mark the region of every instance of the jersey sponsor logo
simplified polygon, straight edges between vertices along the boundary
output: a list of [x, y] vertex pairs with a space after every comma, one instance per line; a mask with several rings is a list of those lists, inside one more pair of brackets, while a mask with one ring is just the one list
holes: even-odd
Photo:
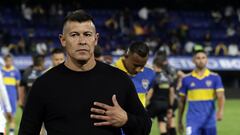
[[195, 87], [196, 86], [194, 82], [191, 82], [190, 87]]
[[149, 85], [149, 80], [145, 79], [142, 79], [142, 85], [144, 89], [147, 89]]
[[212, 86], [212, 81], [211, 80], [207, 80], [206, 83], [207, 88], [208, 87]]

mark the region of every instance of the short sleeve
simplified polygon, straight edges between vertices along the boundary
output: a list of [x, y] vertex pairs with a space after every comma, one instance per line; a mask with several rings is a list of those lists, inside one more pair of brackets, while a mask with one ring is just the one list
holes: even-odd
[[217, 92], [224, 91], [224, 89], [221, 78], [218, 74], [216, 77], [215, 89]]
[[181, 84], [181, 86], [179, 90], [179, 95], [182, 96], [186, 96], [187, 94], [187, 89], [186, 78], [183, 78]]

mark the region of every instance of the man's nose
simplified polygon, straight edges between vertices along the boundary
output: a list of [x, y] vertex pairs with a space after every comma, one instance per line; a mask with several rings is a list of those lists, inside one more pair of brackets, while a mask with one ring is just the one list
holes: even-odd
[[86, 37], [85, 39], [84, 35], [80, 35], [78, 40], [78, 44], [81, 45], [85, 45], [86, 43]]

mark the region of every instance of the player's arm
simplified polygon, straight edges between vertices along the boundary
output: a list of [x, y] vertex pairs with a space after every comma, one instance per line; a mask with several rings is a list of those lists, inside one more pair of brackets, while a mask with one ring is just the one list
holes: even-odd
[[173, 107], [175, 96], [174, 88], [172, 85], [169, 89], [169, 100], [167, 113], [168, 123], [172, 121], [171, 120], [173, 115]]
[[172, 85], [169, 89], [169, 102], [168, 100], [169, 104], [169, 108], [172, 109], [174, 103], [175, 95], [175, 91], [173, 86]]
[[218, 75], [217, 74], [216, 84], [216, 88], [215, 86], [216, 91], [217, 103], [218, 104], [217, 117], [216, 115], [218, 121], [222, 120], [223, 116], [224, 107], [225, 99], [224, 89], [222, 81], [220, 76]]
[[19, 80], [19, 85], [18, 90], [19, 98], [18, 103], [20, 107], [23, 107], [26, 93], [27, 79], [28, 74], [28, 70], [26, 70], [23, 75], [20, 81]]
[[20, 91], [20, 85], [21, 75], [19, 70], [16, 70], [16, 77], [15, 75], [16, 81], [16, 88], [18, 96], [18, 104], [20, 100], [20, 95], [19, 97]]
[[147, 92], [146, 99], [146, 104], [148, 105], [150, 102], [150, 100], [153, 94], [153, 88], [152, 88]]
[[181, 86], [179, 90], [179, 94], [178, 105], [178, 129], [180, 134], [183, 134], [184, 130], [183, 119], [182, 121], [183, 117], [186, 103], [186, 99], [187, 89], [188, 89], [187, 87], [187, 83], [185, 78], [183, 78], [181, 82]]
[[225, 100], [225, 96], [224, 91], [218, 91], [220, 92], [216, 92], [217, 100], [218, 107], [217, 116], [217, 120], [220, 121], [223, 119], [224, 106]]
[[179, 90], [180, 89], [182, 80], [185, 75], [185, 73], [180, 70], [178, 71], [177, 72], [177, 83], [176, 90]]
[[179, 98], [178, 111], [178, 129], [180, 134], [183, 134], [184, 128], [182, 118], [183, 120], [183, 115], [184, 113], [186, 101], [186, 97], [182, 95], [181, 94]]

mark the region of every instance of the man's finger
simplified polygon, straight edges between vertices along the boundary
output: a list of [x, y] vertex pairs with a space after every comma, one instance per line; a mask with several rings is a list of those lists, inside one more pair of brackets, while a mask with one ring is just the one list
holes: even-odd
[[94, 105], [104, 109], [107, 110], [108, 110], [112, 107], [108, 105], [103, 103], [98, 102], [94, 102]]
[[102, 120], [108, 121], [110, 119], [109, 116], [100, 115], [96, 115], [92, 114], [89, 116], [93, 119]]
[[115, 106], [119, 106], [119, 105], [117, 101], [115, 93], [112, 97], [113, 105]]
[[92, 108], [91, 107], [91, 112], [100, 114], [104, 115], [106, 111], [102, 109]]
[[111, 126], [113, 124], [110, 122], [98, 122], [93, 124], [95, 125], [93, 126]]

